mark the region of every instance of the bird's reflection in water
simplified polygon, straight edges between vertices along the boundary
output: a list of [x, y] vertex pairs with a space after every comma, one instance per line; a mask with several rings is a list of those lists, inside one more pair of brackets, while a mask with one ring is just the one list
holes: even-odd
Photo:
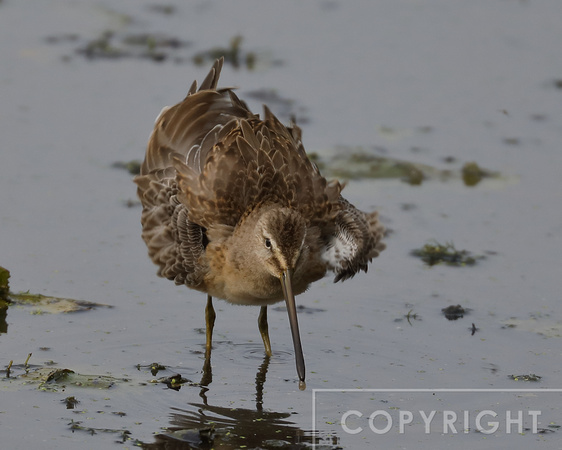
[[[264, 355], [262, 364], [260, 366], [255, 378], [256, 394], [256, 411], [262, 411], [263, 407], [263, 390], [267, 375], [271, 359], [269, 355]], [[210, 353], [205, 353], [205, 360], [202, 371], [202, 377], [200, 382], [201, 390], [199, 395], [202, 399], [205, 406], [208, 406], [208, 400], [206, 394], [209, 390], [209, 386], [212, 382], [212, 369]]]
[[270, 362], [270, 356], [266, 355], [257, 373], [255, 378], [256, 386], [256, 411], [261, 412], [263, 409], [263, 388], [266, 380], [266, 376], [267, 372]]
[[[271, 357], [265, 356], [255, 377], [256, 392], [255, 397], [255, 410], [209, 405], [206, 394], [212, 381], [211, 357], [205, 358], [202, 374], [200, 396], [204, 403], [188, 403], [189, 407], [185, 409], [173, 408], [169, 427], [166, 432], [155, 436], [155, 442], [141, 445], [146, 449], [208, 449], [221, 448], [230, 449], [241, 448], [252, 449], [256, 448], [295, 449], [311, 448], [313, 437], [311, 433], [303, 430], [290, 420], [291, 413], [264, 411], [263, 390]], [[322, 446], [322, 448], [338, 448]]]
[[202, 377], [200, 382], [201, 390], [199, 395], [203, 400], [204, 404], [207, 405], [207, 400], [206, 393], [209, 389], [208, 387], [212, 382], [212, 370], [210, 352], [206, 352], [205, 356], [205, 360], [202, 371]]

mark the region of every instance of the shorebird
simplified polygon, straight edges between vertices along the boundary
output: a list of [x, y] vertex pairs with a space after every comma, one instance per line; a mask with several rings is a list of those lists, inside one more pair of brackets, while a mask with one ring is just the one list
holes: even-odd
[[341, 196], [342, 185], [337, 181], [328, 182], [307, 155], [301, 141], [301, 129], [293, 122], [286, 128], [264, 105], [264, 119], [252, 113], [230, 88], [216, 88], [224, 61], [217, 59], [198, 90], [196, 80], [191, 86], [185, 99], [175, 106], [164, 108], [158, 117], [148, 143], [145, 159], [135, 180], [142, 205], [142, 235], [152, 261], [159, 266], [158, 275], [207, 294], [206, 317], [206, 359], [210, 358], [215, 314], [211, 297], [223, 299], [231, 303], [260, 306], [258, 325], [267, 356], [272, 354], [267, 321], [267, 306], [285, 300], [293, 341], [300, 389], [305, 387], [305, 369], [294, 296], [306, 290], [311, 283], [323, 277], [329, 269], [335, 273], [335, 282], [353, 277], [359, 271], [367, 271], [368, 263], [385, 248], [382, 239], [384, 231], [376, 212], [365, 213], [357, 209]]

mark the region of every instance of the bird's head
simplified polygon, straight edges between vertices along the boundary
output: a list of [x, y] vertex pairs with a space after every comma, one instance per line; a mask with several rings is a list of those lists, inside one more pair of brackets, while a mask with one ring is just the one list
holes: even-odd
[[254, 237], [256, 241], [258, 263], [263, 264], [264, 269], [271, 275], [279, 280], [287, 308], [295, 352], [297, 370], [300, 380], [299, 388], [304, 390], [305, 367], [298, 325], [295, 300], [293, 292], [292, 277], [294, 271], [301, 267], [304, 255], [307, 251], [305, 244], [307, 229], [305, 220], [297, 210], [281, 207], [264, 210], [256, 222]]
[[306, 222], [299, 212], [288, 208], [273, 208], [265, 211], [257, 221], [254, 236], [256, 240], [257, 257], [267, 271], [274, 277], [280, 279], [285, 272], [293, 272], [299, 266], [304, 247], [306, 235]]

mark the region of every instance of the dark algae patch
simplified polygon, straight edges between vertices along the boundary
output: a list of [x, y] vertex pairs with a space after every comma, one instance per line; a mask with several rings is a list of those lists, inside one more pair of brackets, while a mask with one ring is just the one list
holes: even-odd
[[449, 320], [458, 320], [459, 318], [463, 318], [466, 312], [466, 310], [459, 304], [457, 305], [451, 305], [447, 307], [442, 309], [442, 311], [445, 317]]
[[470, 187], [475, 186], [483, 179], [487, 177], [496, 177], [500, 175], [498, 173], [483, 169], [475, 162], [467, 162], [462, 168], [461, 172], [463, 181], [465, 185]]
[[90, 427], [83, 425], [83, 421], [76, 421], [72, 420], [68, 425], [73, 432], [78, 431], [82, 431], [87, 433], [91, 435], [95, 435], [99, 433], [106, 433], [115, 434], [120, 436], [120, 439], [116, 442], [120, 443], [124, 443], [130, 439], [131, 432], [128, 430], [119, 429], [103, 428]]
[[396, 178], [414, 186], [420, 185], [426, 181], [432, 180], [447, 181], [461, 179], [466, 186], [475, 186], [486, 178], [499, 178], [501, 173], [481, 168], [476, 162], [467, 162], [459, 169], [439, 169], [430, 165], [417, 163], [388, 157], [362, 147], [351, 147], [341, 146], [336, 148], [335, 154], [328, 158], [321, 158], [318, 154], [314, 154], [314, 162], [321, 168], [323, 172], [330, 177], [352, 180], [363, 179], [381, 179]]
[[45, 43], [52, 45], [70, 45], [74, 47], [72, 53], [63, 56], [63, 61], [70, 61], [77, 55], [90, 61], [103, 60], [143, 59], [157, 63], [170, 61], [174, 63], [192, 63], [198, 66], [203, 66], [220, 57], [224, 57], [225, 61], [236, 69], [254, 70], [260, 59], [257, 52], [243, 50], [242, 45], [243, 37], [239, 35], [232, 37], [228, 45], [214, 47], [194, 53], [190, 50], [193, 43], [163, 32], [157, 33], [129, 32], [106, 30], [92, 39], [88, 39], [76, 34], [62, 34], [45, 37]]
[[412, 185], [420, 185], [424, 179], [428, 178], [432, 168], [428, 166], [408, 162], [352, 150], [349, 154], [347, 151], [338, 152], [330, 161], [323, 161], [322, 165], [327, 173], [332, 177], [347, 179], [380, 178], [398, 178]]
[[514, 375], [509, 375], [508, 378], [515, 381], [532, 382], [537, 382], [541, 381], [542, 377], [538, 375], [530, 373], [532, 374]]
[[[94, 36], [83, 36], [79, 33], [70, 33], [60, 32], [45, 37], [44, 42], [49, 45], [56, 45], [67, 49], [62, 57], [63, 61], [68, 62], [78, 57], [91, 61], [102, 60], [111, 60], [116, 61], [136, 59], [150, 61], [156, 63], [171, 62], [181, 64], [205, 65], [223, 56], [226, 63], [237, 69], [255, 70], [257, 64], [268, 58], [266, 54], [244, 49], [242, 44], [244, 39], [241, 34], [234, 35], [225, 46], [220, 45], [197, 51], [193, 51], [193, 42], [177, 36], [190, 35], [189, 30], [182, 30], [176, 35], [170, 34], [171, 26], [163, 26], [160, 31], [146, 32], [145, 27], [139, 26], [145, 20], [128, 14], [122, 14], [108, 9], [104, 11], [107, 16], [115, 25], [108, 26], [105, 30]], [[172, 17], [176, 12], [176, 8], [171, 5], [152, 5], [147, 9], [153, 13], [158, 13], [163, 17]], [[280, 61], [269, 61], [269, 63], [280, 64]]]
[[[67, 368], [59, 368], [51, 367], [51, 363], [47, 363], [43, 365], [33, 365], [29, 364], [32, 354], [30, 353], [23, 364], [13, 364], [13, 359], [5, 369], [5, 376], [2, 380], [11, 382], [5, 386], [6, 389], [17, 389], [19, 384], [26, 385], [37, 385], [39, 390], [46, 391], [56, 392], [60, 391], [64, 392], [67, 388], [72, 387], [102, 389], [109, 389], [117, 383], [129, 382], [127, 378], [117, 378], [107, 375], [93, 375], [81, 374]], [[68, 406], [74, 397], [68, 397], [66, 400]], [[79, 402], [73, 402], [75, 406]]]
[[484, 258], [484, 256], [473, 256], [468, 250], [457, 250], [453, 243], [449, 243], [441, 244], [436, 241], [432, 241], [419, 249], [412, 250], [411, 254], [414, 256], [419, 258], [428, 265], [431, 266], [438, 264], [444, 264], [457, 267], [474, 265], [479, 260]]
[[[179, 373], [172, 372], [170, 375], [151, 380], [150, 384], [164, 384], [167, 388], [179, 391], [183, 385], [201, 388], [202, 384], [193, 381], [184, 377]], [[136, 369], [139, 371], [144, 371], [149, 370], [152, 376], [156, 376], [161, 372], [166, 372], [170, 373], [170, 369], [163, 365], [157, 362], [147, 365], [136, 364]]]
[[129, 34], [121, 36], [111, 31], [105, 31], [100, 37], [89, 42], [85, 45], [77, 50], [77, 53], [88, 59], [103, 59], [130, 58], [149, 59], [157, 62], [161, 62], [177, 54], [179, 49], [189, 46], [188, 42], [182, 41], [176, 38], [161, 34]]
[[27, 292], [22, 293], [10, 293], [11, 303], [21, 306], [33, 307], [31, 314], [49, 314], [68, 313], [84, 311], [88, 311], [100, 307], [110, 308], [113, 306], [92, 302], [65, 298], [46, 296], [39, 294], [34, 294]]
[[75, 409], [76, 407], [80, 402], [75, 396], [69, 396], [64, 399], [60, 401], [65, 404], [66, 408], [67, 409]]
[[140, 370], [142, 366], [143, 367], [147, 367], [149, 368], [152, 375], [155, 376], [157, 375], [159, 371], [163, 371], [167, 368], [163, 365], [157, 362], [153, 363], [148, 366], [137, 365], [137, 370]]
[[158, 383], [162, 383], [166, 385], [170, 389], [174, 390], [179, 391], [184, 384], [187, 384], [191, 386], [197, 386], [198, 384], [191, 382], [191, 380], [185, 378], [180, 374], [175, 374], [170, 376], [161, 378], [157, 380]]
[[72, 387], [102, 389], [110, 389], [115, 383], [129, 381], [125, 379], [118, 379], [114, 377], [106, 375], [94, 375], [80, 374], [70, 369], [55, 369], [47, 367], [42, 367], [16, 377], [27, 384], [37, 383], [40, 390], [57, 392], [62, 391], [64, 392], [67, 388]]
[[[63, 61], [70, 61], [77, 55], [88, 60], [111, 60], [134, 59], [144, 59], [159, 63], [170, 60], [177, 63], [191, 61], [190, 56], [183, 51], [191, 46], [191, 42], [170, 35], [166, 32], [140, 32], [128, 31], [139, 22], [131, 16], [107, 10], [106, 15], [118, 23], [115, 27], [109, 28], [92, 38], [87, 38], [75, 33], [61, 33], [48, 36], [44, 39], [47, 44], [72, 46], [71, 53], [63, 56]], [[169, 10], [169, 15], [173, 14], [173, 10]]]
[[32, 307], [32, 314], [59, 313], [67, 313], [92, 310], [98, 307], [104, 307], [111, 308], [111, 306], [87, 301], [78, 300], [67, 298], [54, 297], [30, 293], [29, 291], [16, 293], [10, 291], [8, 281], [10, 274], [7, 269], [0, 267], [0, 333], [7, 332], [6, 316], [8, 307], [12, 305], [27, 307]]

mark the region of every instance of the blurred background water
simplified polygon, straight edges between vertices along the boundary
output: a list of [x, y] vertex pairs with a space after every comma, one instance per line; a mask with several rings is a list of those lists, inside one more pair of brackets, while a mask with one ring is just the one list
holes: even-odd
[[[325, 397], [313, 424], [313, 389], [374, 388], [560, 388], [561, 347], [560, 254], [562, 247], [562, 192], [560, 182], [562, 124], [562, 4], [558, 0], [424, 1], [416, 0], [273, 2], [52, 0], [16, 2], [0, 1], [0, 264], [11, 272], [10, 289], [111, 305], [79, 313], [37, 314], [33, 307], [17, 305], [4, 309], [0, 339], [0, 367], [14, 366], [0, 384], [0, 437], [5, 448], [110, 448], [115, 446], [165, 448], [306, 448], [313, 446], [312, 428], [318, 429], [318, 446], [352, 448], [525, 448], [538, 440], [553, 448], [560, 444], [560, 394], [493, 398], [478, 392], [469, 397], [442, 395], [443, 409], [541, 409], [540, 433], [485, 436], [481, 433], [392, 433], [381, 437], [367, 431], [354, 436], [343, 431], [337, 420], [348, 407], [403, 409], [434, 406], [432, 400], [405, 394]], [[378, 209], [388, 230], [387, 249], [365, 273], [341, 285], [324, 278], [296, 300], [303, 308], [299, 317], [308, 372], [306, 392], [298, 390], [286, 313], [280, 307], [269, 314], [274, 358], [265, 360], [256, 324], [258, 309], [218, 302], [211, 384], [201, 389], [205, 296], [157, 277], [140, 238], [140, 212], [131, 175], [112, 165], [140, 159], [159, 109], [182, 100], [194, 78], [200, 81], [220, 53], [229, 56], [221, 78], [222, 86], [234, 86], [257, 114], [264, 102], [286, 123], [293, 114], [303, 130], [305, 149], [315, 154], [327, 175], [343, 172], [350, 179], [344, 195], [363, 210]], [[115, 378], [110, 389], [61, 384], [46, 392], [25, 377], [24, 361], [31, 352], [29, 371], [46, 367]], [[434, 239], [485, 257], [470, 267], [428, 266], [410, 253]], [[471, 162], [494, 174], [471, 187], [462, 181], [462, 166]], [[382, 161], [422, 172], [418, 185], [399, 170], [391, 177], [372, 168]], [[448, 321], [440, 310], [459, 303], [466, 313], [456, 321]], [[177, 390], [155, 380], [177, 374], [188, 380]], [[510, 375], [537, 375], [536, 382], [511, 379]], [[80, 403], [68, 410], [64, 400], [73, 395]], [[149, 366], [157, 361], [165, 368], [153, 376]]]

